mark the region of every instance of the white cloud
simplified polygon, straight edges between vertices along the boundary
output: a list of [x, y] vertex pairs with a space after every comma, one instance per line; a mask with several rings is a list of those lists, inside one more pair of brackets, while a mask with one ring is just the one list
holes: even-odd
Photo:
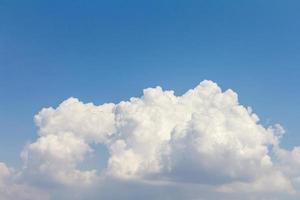
[[34, 179], [34, 181], [38, 181], [43, 182], [40, 177], [42, 176], [45, 181], [53, 183], [57, 183], [73, 185], [78, 183], [83, 184], [87, 184], [91, 182], [95, 175], [95, 170], [85, 171], [80, 171], [76, 169], [76, 164], [84, 160], [84, 156], [91, 151], [90, 147], [82, 140], [78, 138], [71, 133], [67, 133], [56, 135], [47, 135], [39, 138], [36, 142], [29, 145], [26, 148], [22, 153], [21, 157], [23, 158], [24, 164], [24, 173], [29, 177]]
[[[141, 191], [148, 194], [147, 190], [158, 190], [158, 186], [164, 188], [166, 192], [160, 191], [161, 196], [153, 196], [148, 199], [217, 199], [221, 197], [225, 199], [240, 199], [243, 192], [251, 193], [256, 199], [269, 198], [293, 198], [298, 195], [297, 190], [300, 180], [300, 175], [297, 170], [300, 165], [300, 151], [298, 147], [291, 151], [285, 150], [280, 147], [280, 138], [284, 135], [284, 130], [279, 124], [266, 128], [259, 123], [259, 118], [252, 110], [239, 104], [237, 94], [230, 89], [222, 93], [218, 85], [210, 81], [203, 81], [195, 88], [188, 91], [181, 96], [176, 96], [173, 91], [164, 91], [159, 87], [145, 89], [142, 97], [123, 101], [117, 104], [110, 103], [97, 106], [91, 103], [86, 104], [74, 98], [66, 100], [56, 108], [45, 108], [35, 116], [35, 121], [38, 128], [39, 138], [34, 142], [26, 146], [22, 153], [24, 167], [20, 174], [28, 183], [49, 186], [59, 185], [68, 188], [77, 188], [76, 199], [88, 199], [96, 190], [105, 198], [118, 199], [117, 194], [107, 194], [115, 187], [121, 191], [125, 190], [131, 192], [124, 194], [129, 199], [140, 197]], [[92, 151], [93, 145], [104, 145], [109, 153], [106, 169], [81, 170], [79, 166]], [[75, 198], [66, 196], [65, 192], [59, 192], [62, 199]], [[171, 192], [176, 195], [172, 197]]]

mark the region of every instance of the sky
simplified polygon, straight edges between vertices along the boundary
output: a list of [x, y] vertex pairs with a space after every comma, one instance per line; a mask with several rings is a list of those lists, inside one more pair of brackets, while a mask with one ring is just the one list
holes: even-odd
[[[300, 3], [295, 0], [284, 0], [246, 1], [242, 0], [204, 1], [169, 1], [165, 0], [155, 1], [108, 1], [52, 0], [36, 1], [0, 0], [0, 161], [13, 168], [20, 169], [24, 164], [24, 158], [20, 158], [20, 152], [26, 152], [30, 155], [41, 156], [30, 144], [39, 144], [36, 140], [47, 136], [50, 129], [54, 132], [60, 128], [34, 122], [34, 117], [42, 108], [51, 107], [55, 108], [71, 97], [79, 99], [79, 104], [92, 102], [96, 105], [112, 102], [116, 105], [122, 101], [128, 101], [132, 97], [141, 97], [145, 88], [160, 86], [164, 90], [173, 90], [178, 98], [204, 80], [212, 80], [224, 91], [231, 89], [238, 94], [240, 104], [246, 107], [250, 106], [260, 119], [260, 123], [266, 128], [279, 123], [286, 131], [280, 142], [281, 148], [288, 151], [300, 144], [299, 125], [300, 111], [300, 95], [299, 91], [300, 79], [300, 20]], [[101, 146], [96, 148], [96, 156], [108, 157], [107, 152], [114, 148], [108, 145], [108, 150]], [[85, 167], [98, 166], [105, 167], [105, 162], [95, 158], [85, 164]], [[93, 138], [94, 142], [87, 144], [96, 146], [97, 142], [105, 144], [105, 139], [97, 139]], [[123, 184], [113, 182], [108, 188], [119, 187], [123, 188]], [[88, 140], [83, 139], [83, 145], [83, 150]], [[43, 120], [51, 117], [41, 114]], [[21, 172], [31, 177], [30, 172]], [[62, 114], [67, 120], [74, 120]], [[172, 175], [177, 180], [183, 178]], [[151, 172], [141, 171], [143, 175]], [[40, 137], [36, 132], [42, 132]], [[111, 173], [115, 174], [114, 167]]]

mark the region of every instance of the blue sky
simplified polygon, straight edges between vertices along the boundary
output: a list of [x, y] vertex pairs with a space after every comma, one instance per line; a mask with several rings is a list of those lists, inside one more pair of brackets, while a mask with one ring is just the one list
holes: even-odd
[[140, 96], [143, 88], [159, 85], [166, 89], [175, 90], [176, 94], [181, 94], [204, 79], [214, 80], [224, 89], [232, 88], [238, 93], [242, 104], [251, 106], [265, 124], [281, 123], [288, 132], [282, 143], [287, 149], [300, 143], [299, 129], [300, 109], [300, 95], [299, 91], [300, 79], [300, 20], [300, 3], [296, 1], [276, 1], [272, 0], [260, 1], [240, 1], [236, 0], [224, 1], [82, 1], [75, 0], [71, 1], [28, 1], [0, 0], [0, 159], [13, 166], [20, 166], [19, 154], [27, 142], [36, 139], [36, 130], [32, 117], [43, 107], [56, 106], [62, 101], [71, 96], [77, 97], [83, 101], [101, 104], [107, 102], [117, 102], [135, 96]]

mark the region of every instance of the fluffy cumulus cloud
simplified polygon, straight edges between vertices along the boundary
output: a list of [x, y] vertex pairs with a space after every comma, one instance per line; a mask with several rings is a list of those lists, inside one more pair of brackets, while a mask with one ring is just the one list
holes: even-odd
[[[265, 127], [260, 124], [258, 116], [250, 108], [239, 105], [238, 96], [233, 90], [222, 91], [218, 85], [211, 81], [203, 81], [193, 89], [189, 90], [181, 96], [176, 96], [173, 91], [165, 91], [160, 87], [144, 89], [142, 96], [138, 98], [134, 97], [127, 101], [123, 101], [117, 104], [110, 103], [96, 106], [92, 103], [84, 103], [75, 98], [70, 98], [61, 103], [57, 108], [44, 108], [35, 117], [35, 122], [38, 128], [38, 137], [36, 141], [27, 145], [22, 152], [23, 168], [15, 173], [4, 164], [0, 164], [0, 198], [6, 200], [11, 199], [13, 195], [20, 195], [12, 199], [34, 199], [27, 195], [34, 196], [38, 199], [133, 199], [137, 198], [150, 199], [246, 199], [297, 199], [300, 186], [300, 147], [296, 147], [291, 151], [280, 148], [280, 140], [284, 133], [284, 129], [279, 124], [269, 127]], [[106, 166], [102, 169], [84, 169], [80, 167], [93, 152], [96, 145], [104, 146], [108, 153], [108, 159], [103, 157]]]

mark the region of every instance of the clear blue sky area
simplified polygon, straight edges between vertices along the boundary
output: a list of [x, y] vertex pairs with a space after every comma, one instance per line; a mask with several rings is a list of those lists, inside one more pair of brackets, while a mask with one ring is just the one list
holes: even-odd
[[169, 1], [163, 0], [145, 1], [141, 0], [123, 1], [35, 0], [18, 1], [14, 0], [0, 0], [0, 161], [4, 161], [13, 166], [19, 166], [19, 154], [26, 142], [34, 140], [36, 136], [36, 129], [33, 122], [33, 117], [42, 107], [56, 106], [65, 99], [71, 96], [77, 97], [83, 101], [99, 104], [106, 102], [118, 102], [141, 94], [143, 88], [159, 85], [166, 89], [171, 89], [180, 94], [198, 84], [202, 79], [209, 79], [215, 81], [224, 89], [232, 88], [238, 93], [242, 104], [251, 106], [260, 117], [264, 126], [280, 122], [287, 131], [282, 144], [287, 148], [300, 144], [299, 122], [300, 116], [300, 78], [300, 1], [294, 0], [251, 0]]

